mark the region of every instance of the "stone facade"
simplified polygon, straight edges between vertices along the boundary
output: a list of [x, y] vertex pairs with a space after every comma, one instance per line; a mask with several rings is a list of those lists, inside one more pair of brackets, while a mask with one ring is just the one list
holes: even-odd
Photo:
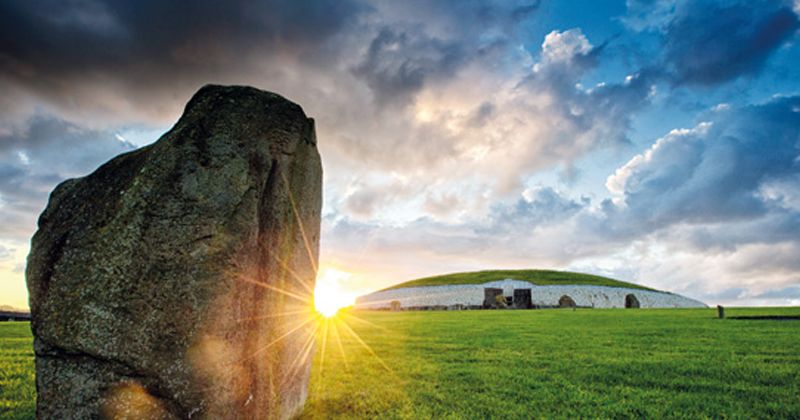
[[501, 288], [505, 296], [513, 296], [516, 289], [531, 289], [532, 304], [536, 307], [556, 307], [561, 297], [566, 295], [573, 299], [578, 307], [609, 308], [625, 308], [626, 295], [633, 294], [642, 308], [689, 308], [694, 307], [703, 308], [708, 306], [699, 301], [671, 293], [629, 288], [582, 285], [556, 285], [540, 286], [524, 281], [508, 279], [480, 284], [413, 287], [395, 289], [377, 292], [363, 296], [357, 299], [355, 307], [359, 309], [389, 309], [393, 301], [400, 302], [401, 308], [427, 307], [461, 305], [468, 307], [479, 307], [484, 304], [484, 288]]

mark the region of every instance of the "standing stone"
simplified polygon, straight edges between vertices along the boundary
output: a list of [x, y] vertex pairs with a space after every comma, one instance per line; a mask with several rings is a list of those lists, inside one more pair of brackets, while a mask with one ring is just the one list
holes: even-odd
[[322, 173], [313, 124], [300, 107], [278, 95], [247, 87], [205, 86], [192, 97], [178, 123], [156, 143], [116, 157], [86, 177], [64, 181], [53, 192], [32, 241], [27, 270], [36, 359], [37, 417], [45, 419], [76, 419], [108, 417], [146, 418], [287, 418], [301, 409], [306, 397], [314, 339], [314, 324], [310, 305], [318, 256]]
[[558, 303], [558, 307], [561, 308], [575, 308], [577, 307], [576, 303], [570, 296], [566, 295], [562, 295], [559, 299]]
[[[484, 295], [483, 308], [497, 308], [499, 304], [498, 296], [503, 299], [503, 289], [497, 288], [486, 287], [484, 290]], [[506, 302], [502, 301], [503, 305]]]
[[390, 302], [390, 309], [393, 311], [400, 311], [402, 306], [400, 301], [396, 300], [394, 300]]

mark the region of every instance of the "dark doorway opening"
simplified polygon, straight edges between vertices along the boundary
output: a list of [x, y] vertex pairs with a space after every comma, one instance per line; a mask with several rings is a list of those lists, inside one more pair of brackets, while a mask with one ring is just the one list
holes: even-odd
[[521, 309], [527, 309], [532, 308], [532, 300], [531, 289], [515, 289], [514, 292], [513, 299], [514, 307]]
[[497, 296], [502, 296], [504, 291], [500, 288], [484, 288], [484, 297], [483, 308], [490, 308], [497, 307]]
[[640, 303], [634, 294], [627, 294], [625, 297], [625, 308], [640, 308]]

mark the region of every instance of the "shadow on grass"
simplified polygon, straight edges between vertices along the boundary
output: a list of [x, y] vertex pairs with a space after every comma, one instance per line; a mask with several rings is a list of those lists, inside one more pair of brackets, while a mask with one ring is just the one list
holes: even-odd
[[800, 316], [780, 315], [763, 315], [759, 316], [730, 316], [726, 319], [747, 320], [763, 320], [786, 321], [800, 321]]

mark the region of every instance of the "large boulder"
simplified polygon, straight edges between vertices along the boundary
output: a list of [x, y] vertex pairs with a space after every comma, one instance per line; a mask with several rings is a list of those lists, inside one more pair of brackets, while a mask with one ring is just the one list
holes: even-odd
[[561, 308], [576, 308], [576, 303], [570, 296], [566, 295], [562, 295], [559, 299], [558, 303], [558, 307]]
[[297, 412], [306, 398], [315, 327], [310, 305], [318, 256], [322, 173], [313, 124], [300, 107], [278, 95], [247, 87], [205, 86], [193, 96], [177, 124], [152, 145], [116, 157], [86, 177], [64, 181], [53, 192], [32, 241], [27, 270], [36, 359], [37, 417], [55, 419], [114, 417], [143, 418], [286, 418]]

